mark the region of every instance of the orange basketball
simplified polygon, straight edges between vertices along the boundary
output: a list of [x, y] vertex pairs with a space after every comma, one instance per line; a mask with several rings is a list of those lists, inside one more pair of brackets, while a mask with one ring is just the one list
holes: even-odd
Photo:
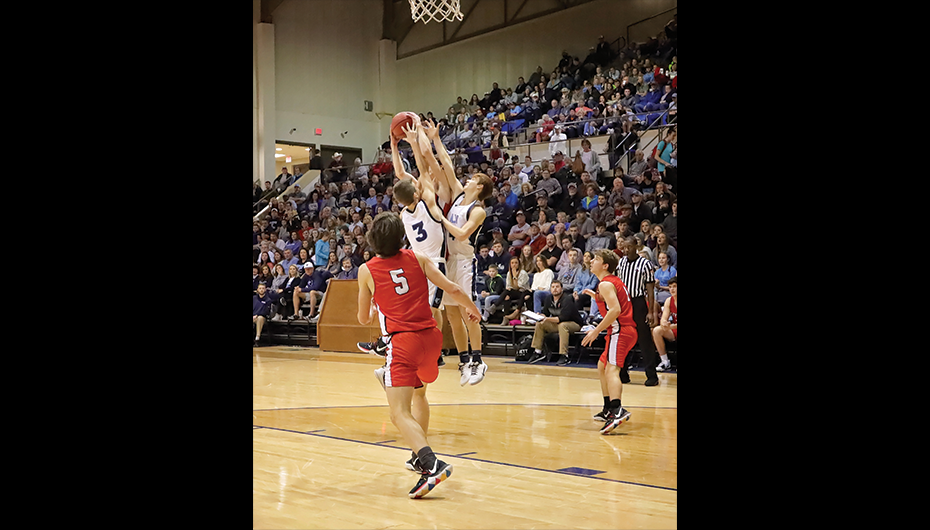
[[413, 123], [418, 117], [415, 113], [407, 111], [396, 114], [393, 118], [390, 130], [392, 135], [399, 141], [405, 138], [406, 136], [403, 130], [403, 127]]

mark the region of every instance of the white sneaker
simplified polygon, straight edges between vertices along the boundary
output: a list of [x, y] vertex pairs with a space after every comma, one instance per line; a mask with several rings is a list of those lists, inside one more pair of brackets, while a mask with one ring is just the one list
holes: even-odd
[[381, 385], [384, 390], [386, 391], [386, 385], [385, 387], [384, 377], [385, 369], [383, 366], [373, 371], [378, 381]]
[[480, 364], [476, 362], [470, 363], [471, 368], [470, 372], [470, 376], [468, 381], [470, 385], [475, 385], [481, 382], [484, 378], [486, 372], [489, 367], [482, 361]]
[[471, 365], [475, 363], [464, 363], [466, 364], [459, 363], [459, 369], [461, 373], [460, 386], [466, 385], [469, 381], [471, 377]]
[[657, 373], [658, 372], [664, 372], [670, 369], [671, 367], [670, 361], [666, 362], [660, 362], [656, 368]]

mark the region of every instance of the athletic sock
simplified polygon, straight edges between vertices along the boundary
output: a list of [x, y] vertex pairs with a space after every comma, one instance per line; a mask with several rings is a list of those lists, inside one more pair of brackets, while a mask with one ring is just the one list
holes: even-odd
[[535, 352], [537, 355], [542, 353], [542, 350], [540, 349], [535, 349]]
[[460, 359], [460, 364], [468, 364], [469, 360], [469, 357], [467, 352], [463, 352], [459, 353], [457, 349], [453, 348], [454, 349], [450, 349], [450, 354], [453, 355], [459, 355]]
[[665, 355], [660, 355], [662, 363], [667, 363], [669, 362], [667, 354]]
[[432, 470], [437, 460], [435, 455], [432, 450], [429, 446], [425, 446], [417, 452], [417, 456], [421, 465], [422, 469], [429, 471]]
[[481, 364], [482, 360], [481, 359], [481, 352], [479, 351], [473, 351], [475, 352], [471, 352], [471, 358], [472, 362], [479, 364]]
[[604, 403], [603, 408], [604, 412], [609, 410], [610, 401], [611, 401], [609, 396], [603, 396]]
[[609, 404], [609, 410], [615, 415], [619, 415], [619, 414], [621, 407], [621, 400], [619, 399], [614, 399], [616, 400], [611, 400]]

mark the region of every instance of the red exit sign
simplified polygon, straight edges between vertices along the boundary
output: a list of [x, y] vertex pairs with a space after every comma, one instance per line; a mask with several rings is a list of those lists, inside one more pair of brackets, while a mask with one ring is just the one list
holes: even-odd
[[315, 131], [315, 135], [319, 136], [322, 135], [322, 129], [320, 128], [316, 128]]

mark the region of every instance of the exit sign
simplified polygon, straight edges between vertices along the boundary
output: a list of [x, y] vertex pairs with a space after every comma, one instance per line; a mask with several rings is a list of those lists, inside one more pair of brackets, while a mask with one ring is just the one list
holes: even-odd
[[322, 129], [320, 128], [316, 128], [315, 131], [315, 135], [319, 136], [322, 135]]
[[292, 157], [290, 156], [286, 156], [286, 163], [291, 163], [292, 161]]

